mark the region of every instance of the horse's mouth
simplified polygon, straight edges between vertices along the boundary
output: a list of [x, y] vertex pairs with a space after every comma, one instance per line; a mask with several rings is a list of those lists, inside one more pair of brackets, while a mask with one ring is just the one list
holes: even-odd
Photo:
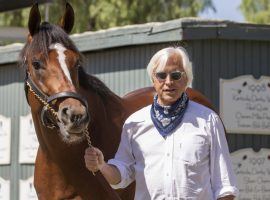
[[87, 126], [66, 126], [61, 123], [58, 124], [60, 132], [60, 133], [64, 142], [69, 143], [78, 143], [84, 140], [85, 138], [85, 131]]
[[73, 125], [72, 127], [68, 127], [67, 130], [67, 132], [71, 134], [75, 134], [78, 135], [83, 134], [87, 127], [85, 126], [77, 126]]

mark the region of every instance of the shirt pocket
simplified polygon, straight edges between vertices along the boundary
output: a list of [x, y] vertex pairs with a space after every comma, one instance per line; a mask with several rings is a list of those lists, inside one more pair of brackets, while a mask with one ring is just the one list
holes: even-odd
[[190, 137], [183, 138], [179, 143], [179, 149], [180, 147], [179, 155], [179, 159], [187, 163], [192, 165], [196, 165], [199, 163], [205, 161], [203, 160], [208, 160], [209, 154], [209, 146], [207, 141], [205, 137], [201, 136], [195, 136], [191, 135]]

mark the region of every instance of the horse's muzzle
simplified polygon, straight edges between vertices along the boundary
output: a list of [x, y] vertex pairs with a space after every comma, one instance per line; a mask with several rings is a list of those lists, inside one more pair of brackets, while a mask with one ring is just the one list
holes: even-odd
[[87, 108], [81, 104], [79, 105], [68, 105], [60, 106], [60, 108], [58, 112], [59, 119], [64, 126], [67, 132], [76, 134], [82, 133], [87, 127], [89, 123], [90, 119], [90, 117]]

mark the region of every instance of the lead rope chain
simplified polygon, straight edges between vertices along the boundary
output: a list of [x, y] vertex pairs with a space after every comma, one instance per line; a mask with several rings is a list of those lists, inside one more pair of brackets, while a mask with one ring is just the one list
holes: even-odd
[[51, 112], [54, 118], [58, 121], [59, 121], [58, 119], [58, 115], [56, 111], [48, 104], [50, 103], [48, 103], [44, 100], [37, 94], [35, 92], [32, 88], [31, 86], [27, 81], [26, 83], [29, 88], [30, 92], [32, 92], [34, 95], [45, 107], [47, 109]]
[[[35, 94], [34, 95], [45, 107], [47, 109], [51, 112], [54, 118], [58, 121], [59, 121], [57, 112], [44, 100], [37, 94], [36, 93], [32, 88], [30, 84], [27, 81], [26, 83], [29, 88], [29, 91], [33, 93], [31, 94]], [[86, 128], [83, 133], [84, 133], [85, 137], [86, 137], [87, 141], [89, 147], [91, 148], [94, 146], [91, 144], [91, 140], [90, 135], [88, 129], [89, 128]], [[52, 126], [48, 128], [52, 129], [57, 127], [53, 125], [52, 125]], [[95, 172], [92, 171], [92, 173], [95, 177]]]
[[[88, 128], [87, 127], [84, 131], [84, 134], [87, 140], [88, 146], [91, 148], [93, 148], [93, 144], [92, 146], [91, 141], [90, 135], [88, 131]], [[92, 173], [95, 177], [95, 172], [93, 171], [92, 172]]]

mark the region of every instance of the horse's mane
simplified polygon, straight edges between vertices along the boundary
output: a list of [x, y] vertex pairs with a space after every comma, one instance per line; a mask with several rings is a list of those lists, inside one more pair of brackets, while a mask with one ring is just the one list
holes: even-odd
[[85, 89], [90, 89], [96, 93], [105, 101], [109, 99], [109, 97], [115, 96], [116, 97], [112, 91], [100, 80], [96, 77], [86, 73], [82, 67], [79, 67], [78, 71], [79, 73], [79, 82], [80, 86], [81, 86]]
[[[82, 63], [83, 57], [69, 36], [62, 28], [57, 25], [51, 24], [47, 22], [43, 22], [40, 26], [38, 32], [33, 35], [31, 43], [28, 41], [23, 48], [20, 54], [19, 59], [19, 65], [25, 67], [25, 58], [34, 55], [39, 55], [41, 51], [46, 60], [48, 58], [49, 48], [51, 44], [58, 43], [62, 44], [64, 47], [73, 51], [79, 55], [80, 63]], [[89, 89], [93, 91], [101, 97], [105, 101], [110, 96], [115, 96], [107, 86], [101, 81], [97, 78], [93, 76], [88, 74], [84, 71], [82, 67], [79, 67], [79, 82], [82, 87], [87, 90]]]

